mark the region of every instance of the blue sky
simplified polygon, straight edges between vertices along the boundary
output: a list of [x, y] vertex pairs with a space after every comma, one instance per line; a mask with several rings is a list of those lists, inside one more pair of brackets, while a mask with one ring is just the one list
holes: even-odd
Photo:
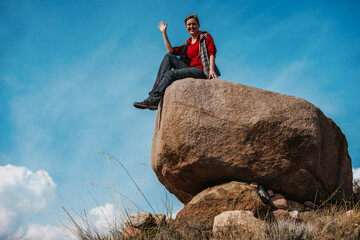
[[[360, 1], [187, 1], [180, 3], [176, 1], [88, 1], [18, 1], [2, 0], [0, 4], [0, 165], [3, 172], [11, 181], [0, 183], [0, 210], [11, 209], [0, 220], [0, 224], [10, 223], [14, 226], [6, 232], [0, 232], [0, 239], [16, 234], [22, 238], [29, 237], [30, 231], [41, 233], [47, 227], [53, 229], [55, 235], [59, 233], [56, 223], [36, 212], [42, 211], [61, 221], [66, 218], [54, 191], [58, 193], [65, 206], [79, 212], [83, 209], [90, 211], [102, 206], [116, 205], [112, 191], [107, 187], [116, 185], [121, 193], [132, 199], [145, 210], [151, 210], [120, 166], [113, 160], [109, 166], [98, 153], [99, 149], [114, 156], [127, 167], [155, 209], [162, 208], [166, 190], [157, 180], [150, 166], [151, 145], [156, 112], [138, 110], [132, 107], [133, 102], [145, 99], [147, 92], [151, 89], [159, 64], [166, 51], [157, 24], [162, 20], [168, 23], [168, 35], [173, 46], [182, 45], [189, 36], [185, 29], [183, 20], [188, 14], [198, 13], [202, 29], [212, 34], [218, 50], [216, 61], [222, 73], [222, 79], [303, 98], [317, 106], [341, 128], [347, 139], [354, 169], [360, 168], [360, 117], [360, 106], [358, 92], [360, 85]], [[183, 205], [170, 195], [175, 211], [179, 210]], [[30, 191], [34, 194], [18, 195], [21, 191]], [[41, 178], [45, 173], [49, 181], [43, 182]], [[24, 206], [33, 208], [35, 211], [24, 210]], [[126, 207], [132, 208], [131, 204], [125, 203]], [[92, 200], [91, 193], [98, 202]], [[21, 201], [27, 196], [29, 201]]]

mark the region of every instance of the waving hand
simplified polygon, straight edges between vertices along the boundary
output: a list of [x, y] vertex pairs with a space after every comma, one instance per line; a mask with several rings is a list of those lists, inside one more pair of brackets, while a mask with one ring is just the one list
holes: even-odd
[[158, 27], [162, 33], [166, 31], [167, 27], [167, 23], [163, 24], [165, 23], [162, 21], [161, 20], [158, 26]]
[[158, 27], [161, 32], [163, 36], [164, 41], [166, 49], [167, 49], [168, 53], [170, 53], [174, 50], [173, 49], [168, 38], [166, 31], [167, 27], [167, 23], [164, 24], [163, 20], [162, 22], [161, 20], [158, 26]]

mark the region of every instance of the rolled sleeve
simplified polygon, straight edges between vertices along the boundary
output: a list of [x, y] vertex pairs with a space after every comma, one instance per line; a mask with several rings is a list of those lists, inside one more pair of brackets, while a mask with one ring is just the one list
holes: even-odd
[[183, 50], [184, 46], [183, 44], [182, 46], [178, 47], [173, 47], [172, 55], [173, 54], [177, 56], [180, 56]]

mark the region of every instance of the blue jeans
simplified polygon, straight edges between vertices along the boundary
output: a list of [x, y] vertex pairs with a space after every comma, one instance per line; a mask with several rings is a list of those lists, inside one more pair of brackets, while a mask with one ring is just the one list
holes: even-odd
[[164, 57], [159, 69], [156, 80], [153, 90], [149, 94], [148, 100], [149, 99], [152, 101], [160, 101], [166, 89], [173, 81], [189, 77], [196, 78], [201, 78], [206, 79], [205, 73], [201, 69], [194, 67], [189, 67], [178, 58], [174, 55], [168, 52]]

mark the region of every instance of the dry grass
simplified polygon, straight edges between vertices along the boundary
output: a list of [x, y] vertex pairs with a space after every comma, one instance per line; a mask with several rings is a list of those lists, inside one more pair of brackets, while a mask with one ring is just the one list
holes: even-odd
[[[267, 220], [262, 228], [254, 229], [247, 229], [235, 227], [225, 230], [215, 235], [210, 231], [204, 231], [198, 227], [188, 226], [180, 232], [175, 229], [172, 225], [172, 220], [158, 226], [153, 226], [140, 229], [142, 234], [130, 239], [156, 239], [165, 240], [182, 239], [186, 240], [199, 239], [235, 239], [254, 240], [258, 239], [271, 240], [288, 240], [313, 239], [326, 240], [324, 239], [360, 240], [360, 180], [354, 181], [354, 193], [352, 201], [337, 203], [327, 204], [316, 210], [307, 212], [300, 213], [300, 220], [295, 220], [290, 218], [279, 221], [273, 221]], [[124, 239], [124, 232], [125, 228], [124, 223], [125, 219], [129, 214], [128, 209], [121, 209], [122, 216], [120, 216], [108, 223], [106, 231], [99, 232], [90, 222], [87, 218], [85, 213], [81, 216], [74, 217], [64, 208], [68, 216], [72, 226], [68, 226], [75, 238], [83, 240], [117, 240]], [[172, 208], [167, 198], [163, 210], [169, 218], [172, 212]], [[147, 200], [140, 189], [124, 166], [116, 159], [125, 170], [138, 190], [143, 196]], [[106, 161], [110, 162], [111, 156], [104, 154]], [[114, 191], [114, 195], [121, 195], [118, 191]], [[152, 209], [151, 204], [147, 201]], [[351, 209], [351, 214], [348, 213]]]
[[[360, 239], [360, 206], [356, 205], [352, 207], [343, 204], [341, 205], [329, 205], [321, 209], [310, 212], [302, 212], [300, 220], [286, 219], [280, 221], [266, 222], [265, 229], [254, 231], [240, 229], [235, 227], [214, 235], [209, 231], [202, 231], [197, 228], [193, 228], [190, 226], [180, 233], [173, 229], [171, 224], [165, 224], [157, 226], [142, 228], [142, 234], [132, 239], [165, 239], [163, 240], [182, 239], [188, 240], [197, 239], [241, 239], [252, 240], [256, 239], [273, 240], [284, 240], [317, 239], [321, 240], [326, 239], [334, 239], [353, 240]], [[114, 240], [123, 239], [123, 235], [124, 227], [120, 226], [116, 229], [110, 226], [108, 233], [102, 233], [96, 232], [90, 225], [80, 228], [85, 224], [77, 224], [77, 230], [73, 232], [77, 239], [110, 240]], [[345, 213], [352, 209], [352, 214]]]
[[[303, 213], [300, 221], [290, 220], [290, 219], [268, 224], [268, 228], [264, 239], [304, 239], [353, 239], [360, 239], [360, 210], [358, 205], [351, 207], [344, 205], [330, 205], [312, 212]], [[354, 211], [351, 215], [345, 213], [350, 210]]]

